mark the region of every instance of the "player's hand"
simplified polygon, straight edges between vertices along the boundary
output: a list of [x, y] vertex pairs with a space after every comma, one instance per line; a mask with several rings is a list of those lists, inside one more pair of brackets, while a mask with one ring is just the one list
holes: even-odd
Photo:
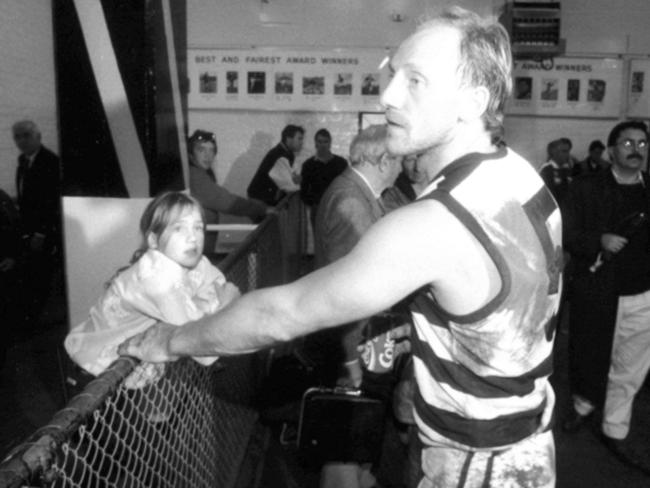
[[157, 323], [145, 331], [131, 337], [118, 346], [118, 354], [137, 358], [143, 361], [157, 363], [177, 360], [178, 356], [171, 355], [169, 351], [169, 343], [172, 336], [177, 327], [175, 326], [163, 323]]

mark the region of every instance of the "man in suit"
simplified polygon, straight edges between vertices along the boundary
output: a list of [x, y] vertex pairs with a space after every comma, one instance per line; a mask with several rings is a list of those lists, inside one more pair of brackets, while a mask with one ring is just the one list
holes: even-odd
[[281, 136], [281, 142], [269, 151], [262, 161], [248, 187], [247, 192], [248, 197], [260, 200], [269, 205], [276, 206], [286, 194], [300, 190], [298, 174], [293, 172], [293, 166], [296, 154], [302, 150], [304, 138], [304, 131], [302, 127], [289, 124], [283, 130]]
[[[349, 253], [375, 221], [380, 219], [385, 213], [381, 198], [381, 193], [393, 184], [401, 168], [401, 157], [392, 157], [387, 153], [386, 144], [387, 129], [385, 125], [374, 125], [357, 134], [350, 147], [350, 167], [332, 181], [320, 201], [315, 221], [315, 259], [317, 267], [324, 267]], [[360, 387], [363, 377], [371, 373], [362, 373], [357, 347], [362, 341], [363, 331], [368, 321], [362, 320], [342, 327], [318, 332], [306, 338], [307, 354], [315, 350], [321, 357], [317, 368], [322, 369], [325, 384], [335, 381], [341, 386]], [[373, 479], [368, 470], [354, 463], [334, 463], [326, 463], [321, 473], [321, 487], [357, 487], [356, 479]], [[365, 389], [380, 397], [379, 389], [390, 388], [391, 382], [373, 375], [363, 381]]]
[[59, 157], [41, 143], [41, 134], [36, 124], [29, 120], [21, 120], [12, 126], [13, 138], [20, 152], [16, 177], [17, 200], [22, 224], [22, 234], [25, 245], [25, 259], [24, 282], [28, 296], [27, 311], [30, 319], [37, 319], [49, 294], [53, 271], [62, 267], [61, 256], [61, 222], [60, 199], [61, 194]]
[[0, 189], [0, 328], [2, 332], [2, 341], [0, 341], [0, 371], [5, 364], [6, 352], [13, 340], [18, 317], [20, 318], [18, 307], [19, 294], [18, 281], [18, 258], [20, 254], [20, 245], [19, 218], [17, 209], [13, 201], [8, 194]]
[[[323, 267], [346, 255], [358, 242], [372, 224], [385, 214], [381, 198], [381, 193], [393, 184], [401, 168], [400, 164], [401, 158], [390, 157], [387, 153], [385, 145], [386, 125], [373, 125], [356, 136], [351, 145], [350, 152], [351, 166], [335, 179], [324, 193], [319, 205], [315, 223], [315, 264], [317, 268]], [[340, 338], [343, 330], [345, 336], [350, 335], [343, 343], [349, 346], [340, 351], [341, 340], [337, 340], [333, 351], [320, 351], [326, 354], [329, 364], [334, 366], [333, 374], [338, 374], [338, 367], [357, 358], [356, 346], [360, 341], [361, 330], [356, 322], [351, 328], [328, 330], [318, 334]], [[350, 377], [352, 383], [360, 382], [360, 369], [356, 367]]]

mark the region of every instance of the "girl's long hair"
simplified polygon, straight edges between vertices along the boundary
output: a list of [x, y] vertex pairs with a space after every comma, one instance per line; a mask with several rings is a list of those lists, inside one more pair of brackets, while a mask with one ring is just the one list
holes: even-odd
[[148, 237], [152, 234], [158, 242], [162, 235], [171, 222], [173, 221], [187, 209], [197, 208], [201, 215], [203, 221], [205, 224], [205, 217], [203, 209], [200, 203], [194, 198], [184, 193], [175, 191], [161, 193], [148, 204], [143, 213], [140, 220], [139, 228], [141, 236], [141, 242], [139, 246], [132, 255], [129, 265], [119, 268], [110, 280], [106, 284], [107, 288], [120, 273], [136, 263], [149, 248]]

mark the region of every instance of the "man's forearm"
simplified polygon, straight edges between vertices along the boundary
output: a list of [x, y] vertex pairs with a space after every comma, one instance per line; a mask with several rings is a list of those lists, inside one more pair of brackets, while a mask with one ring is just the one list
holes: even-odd
[[173, 331], [168, 344], [169, 354], [200, 356], [241, 354], [257, 351], [281, 341], [285, 341], [306, 333], [301, 326], [290, 320], [291, 313], [282, 313], [273, 304], [273, 300], [281, 300], [282, 294], [278, 288], [270, 288], [246, 294], [215, 314], [187, 324]]

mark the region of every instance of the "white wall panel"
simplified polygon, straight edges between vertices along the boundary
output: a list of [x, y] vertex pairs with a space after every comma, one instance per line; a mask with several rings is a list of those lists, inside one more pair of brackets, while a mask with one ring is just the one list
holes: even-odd
[[33, 119], [41, 129], [43, 143], [51, 149], [58, 153], [58, 126], [57, 122], [53, 46], [51, 0], [1, 0], [0, 6], [0, 188], [15, 197], [15, 172], [18, 153], [12, 138], [11, 127], [14, 122], [20, 119]]

